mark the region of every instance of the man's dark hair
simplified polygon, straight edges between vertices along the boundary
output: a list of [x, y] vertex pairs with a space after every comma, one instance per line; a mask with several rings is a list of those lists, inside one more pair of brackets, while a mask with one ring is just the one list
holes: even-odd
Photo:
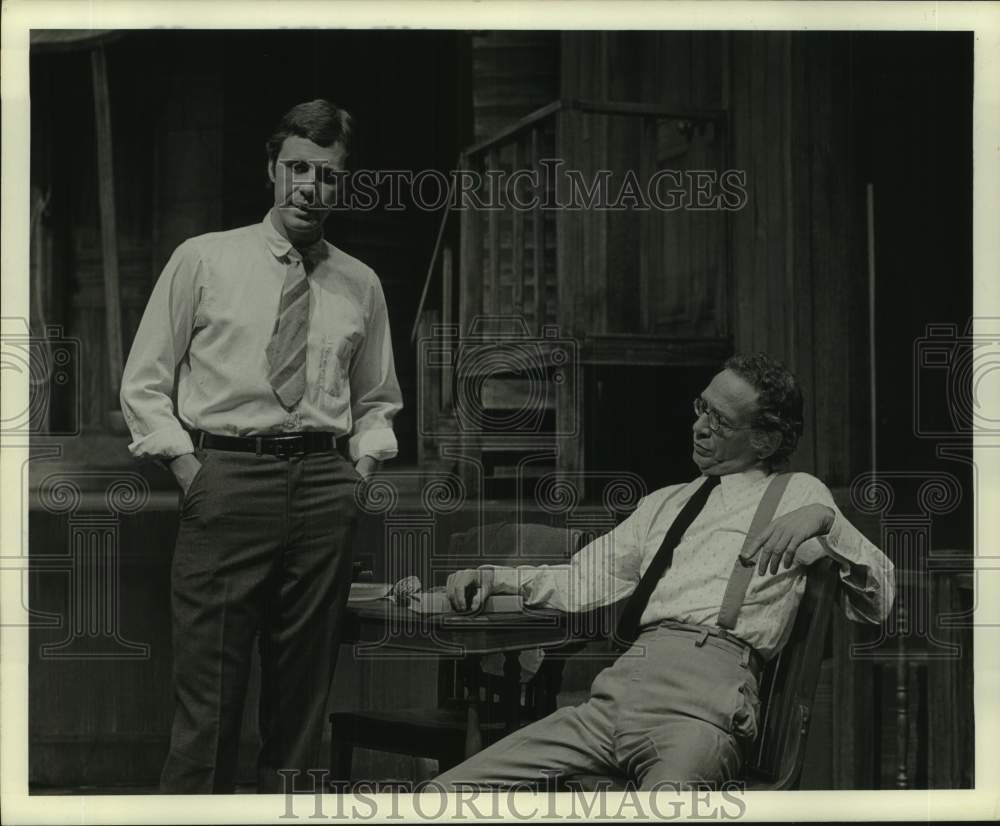
[[339, 141], [349, 153], [352, 124], [352, 117], [347, 111], [324, 99], [318, 99], [298, 104], [285, 113], [267, 142], [266, 146], [269, 162], [274, 162], [277, 158], [285, 139], [292, 135], [307, 139], [322, 147], [328, 147]]
[[[725, 361], [724, 368], [738, 375], [756, 390], [758, 409], [750, 423], [756, 430], [780, 433], [781, 439], [778, 447], [765, 461], [772, 469], [786, 464], [796, 447], [803, 430], [803, 399], [801, 389], [795, 376], [780, 362], [762, 353], [748, 355], [736, 355]], [[764, 443], [758, 439], [755, 445]]]

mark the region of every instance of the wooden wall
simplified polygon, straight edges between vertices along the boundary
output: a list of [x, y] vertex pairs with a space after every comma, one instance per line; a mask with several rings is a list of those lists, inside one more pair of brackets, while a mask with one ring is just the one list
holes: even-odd
[[[727, 335], [725, 214], [717, 211], [655, 210], [591, 210], [567, 217], [575, 237], [565, 243], [565, 254], [573, 257], [564, 268], [581, 273], [565, 312], [565, 322], [580, 332], [717, 338]], [[722, 106], [722, 34], [715, 33], [685, 34], [618, 32], [563, 33], [561, 43], [561, 94], [563, 98], [655, 104], [679, 110], [720, 110]], [[658, 170], [722, 170], [727, 147], [722, 129], [701, 122], [689, 133], [682, 121], [631, 116], [575, 113], [564, 117], [560, 157], [590, 178], [600, 170], [609, 170], [612, 200], [631, 173], [643, 186]]]
[[[88, 432], [106, 429], [109, 409], [117, 409], [117, 400], [111, 399], [105, 321], [94, 116], [90, 58], [86, 52], [67, 52], [33, 57], [31, 68], [32, 113], [32, 183], [49, 198], [41, 230], [52, 238], [53, 254], [42, 277], [54, 285], [41, 312], [47, 324], [62, 325], [64, 334], [79, 341], [80, 360], [73, 378], [81, 404], [81, 427]], [[111, 101], [121, 309], [125, 347], [131, 342], [152, 285], [152, 200], [156, 186], [154, 136], [151, 113], [156, 97], [143, 74], [124, 69], [135, 56], [128, 45], [119, 42], [108, 46], [108, 69]], [[135, 101], [131, 108], [113, 105], [124, 100]], [[53, 411], [58, 419], [65, 411]]]
[[[585, 216], [577, 239], [581, 247], [581, 277], [566, 318], [577, 318], [578, 329], [602, 332], [627, 331], [673, 336], [731, 336], [735, 351], [764, 351], [786, 362], [801, 378], [807, 401], [807, 431], [795, 459], [795, 468], [816, 473], [831, 484], [848, 484], [865, 441], [866, 272], [864, 268], [864, 194], [857, 185], [853, 151], [850, 42], [847, 34], [676, 32], [644, 33], [598, 32], [562, 34], [561, 89], [564, 96], [663, 104], [688, 109], [728, 109], [728, 135], [695, 134], [689, 146], [677, 148], [677, 135], [658, 136], [656, 162], [644, 168], [745, 170], [747, 206], [734, 212], [668, 213], [656, 216], [593, 214]], [[575, 121], [571, 149], [590, 167], [626, 168], [640, 163], [637, 138], [601, 117], [588, 124]]]
[[549, 103], [558, 96], [559, 58], [559, 33], [544, 31], [501, 31], [475, 32], [470, 35], [472, 72], [473, 138], [478, 141], [491, 137], [527, 114]]
[[766, 351], [784, 360], [801, 379], [807, 400], [806, 430], [793, 467], [814, 472], [830, 484], [847, 484], [860, 467], [867, 438], [863, 409], [867, 396], [867, 277], [864, 254], [864, 193], [859, 184], [853, 141], [850, 40], [847, 34], [737, 33], [731, 39], [731, 88], [734, 166], [747, 169], [751, 200], [747, 209], [734, 214], [732, 239], [734, 330], [736, 350]]

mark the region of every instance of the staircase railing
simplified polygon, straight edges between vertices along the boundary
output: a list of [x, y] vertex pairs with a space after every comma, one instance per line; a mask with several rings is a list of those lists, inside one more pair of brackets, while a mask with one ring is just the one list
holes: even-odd
[[[669, 119], [692, 122], [725, 121], [726, 111], [713, 109], [689, 109], [641, 103], [571, 99], [560, 99], [543, 106], [495, 135], [467, 147], [460, 155], [450, 178], [448, 197], [442, 216], [411, 332], [411, 343], [416, 340], [429, 289], [446, 246], [442, 244], [447, 224], [452, 212], [460, 206], [455, 199], [456, 174], [463, 171], [497, 170], [507, 147], [513, 148], [511, 169], [517, 170], [526, 160], [529, 170], [539, 170], [543, 152], [548, 138], [552, 137], [554, 118], [561, 112], [575, 111], [586, 114], [630, 116], [656, 120]], [[511, 286], [515, 298], [524, 298], [523, 277], [527, 272], [537, 284], [542, 275], [544, 246], [540, 242], [544, 237], [545, 223], [540, 204], [529, 210], [533, 244], [530, 266], [526, 271], [520, 253], [524, 253], [525, 227], [524, 210], [512, 209], [512, 236], [511, 259], [514, 275]], [[490, 210], [485, 248], [490, 251], [490, 288], [495, 290], [499, 273], [500, 231], [501, 222], [498, 210]], [[534, 315], [539, 318], [543, 312], [539, 295], [535, 295]]]
[[[559, 322], [559, 232], [568, 217], [563, 210], [553, 208], [557, 188], [544, 162], [555, 162], [573, 131], [584, 123], [574, 114], [641, 118], [643, 127], [637, 148], [640, 164], [656, 164], [656, 121], [677, 120], [680, 127], [727, 121], [726, 110], [681, 108], [654, 104], [573, 99], [562, 99], [551, 102], [497, 133], [462, 150], [450, 180], [448, 201], [444, 208], [411, 333], [411, 344], [435, 325], [448, 331], [452, 353], [475, 319], [481, 316], [521, 316], [532, 335], [540, 335], [546, 326]], [[440, 405], [432, 414], [435, 419], [450, 412], [453, 374], [442, 376], [439, 386], [421, 394], [421, 404]], [[501, 185], [509, 186], [516, 171], [528, 174], [521, 178], [540, 182], [526, 208], [509, 205], [509, 196], [517, 191], [502, 192]], [[453, 249], [445, 242], [448, 223], [454, 210], [460, 211], [460, 248], [458, 253], [457, 324], [453, 314], [456, 295]], [[433, 280], [441, 274], [441, 311], [426, 306]], [[472, 190], [455, 185], [458, 176], [478, 176], [480, 184]], [[473, 197], [491, 208], [474, 208], [468, 204]], [[499, 208], [502, 195], [508, 202], [506, 208]]]

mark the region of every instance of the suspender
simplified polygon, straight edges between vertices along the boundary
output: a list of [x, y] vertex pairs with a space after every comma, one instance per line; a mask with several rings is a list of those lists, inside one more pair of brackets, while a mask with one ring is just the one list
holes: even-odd
[[721, 605], [717, 625], [722, 628], [731, 630], [735, 627], [756, 563], [743, 564], [742, 553], [767, 526], [771, 522], [791, 476], [791, 473], [779, 473], [769, 484], [758, 506], [751, 523], [741, 554], [734, 564]]

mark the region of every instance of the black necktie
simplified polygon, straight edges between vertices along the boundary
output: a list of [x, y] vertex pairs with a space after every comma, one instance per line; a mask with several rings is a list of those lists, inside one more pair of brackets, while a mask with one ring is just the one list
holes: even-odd
[[669, 528], [660, 547], [625, 606], [618, 624], [617, 635], [619, 641], [630, 644], [638, 637], [640, 619], [650, 597], [659, 581], [671, 564], [674, 551], [686, 531], [703, 508], [713, 488], [719, 484], [720, 476], [713, 475], [708, 477], [685, 504]]

